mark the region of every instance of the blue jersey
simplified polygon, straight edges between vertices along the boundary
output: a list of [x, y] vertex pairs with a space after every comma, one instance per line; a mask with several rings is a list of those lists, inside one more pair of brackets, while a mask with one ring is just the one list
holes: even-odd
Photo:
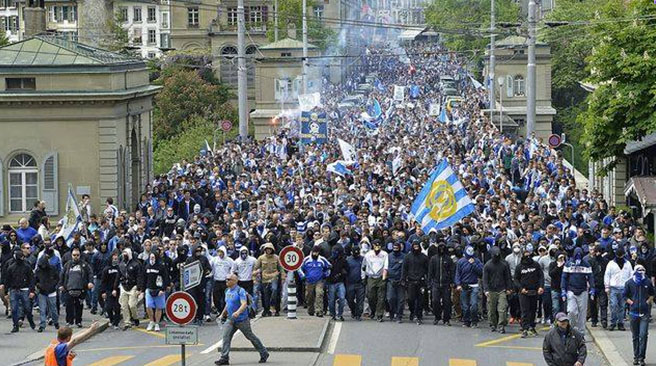
[[[229, 288], [225, 290], [225, 299], [227, 310], [227, 314], [230, 318], [240, 307], [242, 301], [247, 301], [247, 295], [246, 291], [242, 288], [238, 286], [235, 286], [231, 289]], [[238, 317], [233, 320], [236, 322], [240, 322], [244, 321], [248, 319], [248, 312], [244, 310]]]

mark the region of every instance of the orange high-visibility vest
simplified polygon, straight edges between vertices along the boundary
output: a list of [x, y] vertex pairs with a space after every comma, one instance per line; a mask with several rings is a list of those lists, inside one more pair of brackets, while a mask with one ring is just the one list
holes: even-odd
[[[53, 339], [45, 352], [45, 359], [44, 366], [59, 366], [57, 362], [55, 351], [55, 347], [61, 343], [57, 339]], [[67, 356], [66, 366], [73, 366], [73, 360], [72, 356], [69, 351], [69, 353]]]

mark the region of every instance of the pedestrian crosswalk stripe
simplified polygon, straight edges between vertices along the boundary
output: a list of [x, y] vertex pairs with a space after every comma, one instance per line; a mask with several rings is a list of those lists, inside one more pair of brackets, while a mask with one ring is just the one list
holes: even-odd
[[392, 357], [391, 366], [418, 366], [419, 364], [419, 358], [417, 357]]
[[449, 362], [449, 366], [476, 366], [477, 364], [478, 363], [474, 360], [468, 359], [450, 359]]
[[134, 357], [135, 356], [125, 355], [120, 355], [118, 356], [114, 356], [108, 357], [93, 363], [88, 366], [113, 366], [130, 359]]
[[515, 362], [506, 361], [506, 366], [536, 366], [532, 363], [516, 362]]
[[339, 354], [334, 356], [333, 366], [361, 366], [362, 356], [358, 355]]
[[182, 359], [181, 358], [180, 354], [175, 354], [171, 355], [165, 356], [149, 363], [143, 366], [169, 366], [174, 364], [180, 361]]

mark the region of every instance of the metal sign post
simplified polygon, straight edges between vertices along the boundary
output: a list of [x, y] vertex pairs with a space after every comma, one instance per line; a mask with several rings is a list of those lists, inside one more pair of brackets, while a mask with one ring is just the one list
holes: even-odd
[[191, 295], [184, 291], [185, 287], [185, 279], [184, 270], [181, 270], [180, 279], [181, 290], [171, 294], [167, 300], [165, 308], [166, 314], [170, 321], [180, 326], [178, 327], [167, 327], [166, 334], [166, 344], [181, 344], [181, 365], [186, 366], [186, 344], [198, 344], [198, 332], [197, 327], [187, 327], [186, 325], [195, 318], [197, 309], [197, 304]]
[[297, 306], [296, 287], [294, 273], [293, 271], [287, 271], [287, 276], [291, 276], [288, 285], [287, 313], [287, 319], [297, 319], [296, 310], [297, 310]]
[[281, 266], [287, 271], [287, 276], [291, 276], [290, 281], [288, 284], [287, 319], [297, 319], [296, 311], [297, 307], [296, 286], [294, 276], [294, 272], [301, 267], [304, 257], [302, 250], [296, 246], [290, 245], [281, 250], [279, 258]]

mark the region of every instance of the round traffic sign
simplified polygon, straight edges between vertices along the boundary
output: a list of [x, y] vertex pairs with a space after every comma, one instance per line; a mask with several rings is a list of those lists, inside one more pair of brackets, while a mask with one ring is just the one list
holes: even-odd
[[281, 266], [288, 271], [294, 271], [298, 270], [301, 266], [304, 258], [304, 254], [300, 248], [291, 245], [283, 248], [280, 253], [279, 257]]
[[561, 136], [556, 134], [553, 134], [549, 136], [548, 141], [549, 145], [554, 148], [560, 146], [561, 142]]
[[224, 132], [227, 132], [231, 130], [232, 128], [232, 122], [228, 120], [223, 120], [221, 123], [221, 127]]
[[178, 325], [185, 325], [191, 322], [196, 317], [197, 305], [193, 297], [188, 293], [181, 290], [170, 295], [166, 303], [166, 315], [172, 322]]

